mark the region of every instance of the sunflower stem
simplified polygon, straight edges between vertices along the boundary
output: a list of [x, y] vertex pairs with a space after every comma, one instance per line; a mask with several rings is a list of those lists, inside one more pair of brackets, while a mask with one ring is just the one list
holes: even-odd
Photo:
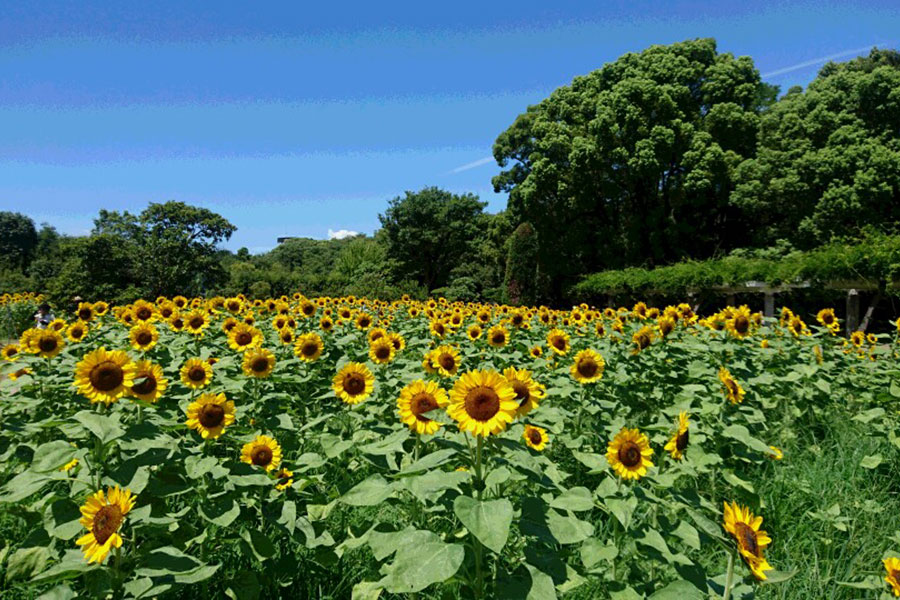
[[735, 551], [729, 552], [729, 556], [725, 586], [723, 592], [723, 600], [729, 600], [731, 594], [733, 582], [735, 557]]
[[[477, 598], [483, 598], [484, 594], [484, 578], [482, 562], [482, 553], [483, 551], [481, 542], [473, 536], [476, 564], [476, 585], [475, 594]], [[476, 473], [476, 498], [480, 502], [482, 498], [484, 486], [484, 482], [482, 478], [482, 453], [484, 441], [484, 437], [479, 434], [476, 438], [476, 461], [475, 465]]]

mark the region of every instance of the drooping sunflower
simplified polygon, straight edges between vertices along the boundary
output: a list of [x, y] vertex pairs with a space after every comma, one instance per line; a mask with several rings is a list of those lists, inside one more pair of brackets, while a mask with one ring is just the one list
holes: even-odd
[[765, 559], [763, 551], [772, 541], [766, 531], [760, 529], [763, 519], [759, 516], [754, 516], [748, 507], [743, 507], [734, 502], [730, 505], [724, 502], [723, 526], [726, 531], [733, 536], [737, 543], [738, 551], [749, 567], [754, 576], [760, 580], [767, 580], [765, 572], [773, 569]]
[[523, 433], [523, 437], [527, 446], [537, 451], [543, 451], [545, 448], [549, 438], [545, 429], [530, 425], [526, 425]]
[[276, 362], [274, 354], [269, 350], [262, 348], [253, 348], [244, 353], [242, 364], [242, 371], [247, 377], [266, 378], [272, 373]]
[[573, 363], [570, 368], [571, 375], [580, 383], [585, 384], [596, 382], [602, 379], [605, 368], [605, 361], [601, 355], [591, 349], [586, 349], [579, 352], [575, 357]]
[[620, 478], [627, 480], [636, 480], [646, 475], [648, 468], [654, 466], [650, 458], [653, 454], [648, 438], [636, 429], [623, 428], [608, 445], [606, 456], [607, 460], [614, 471]]
[[241, 461], [256, 466], [263, 468], [267, 471], [271, 471], [275, 469], [280, 465], [282, 458], [282, 450], [279, 444], [272, 438], [268, 436], [262, 435], [257, 437], [243, 446], [241, 452]]
[[487, 333], [487, 340], [490, 346], [497, 348], [505, 346], [509, 340], [509, 333], [503, 325], [498, 324], [490, 328]]
[[12, 361], [16, 360], [20, 353], [19, 349], [19, 345], [15, 343], [11, 343], [4, 346], [0, 352], [4, 360], [8, 361]]
[[515, 400], [519, 404], [516, 412], [517, 416], [522, 417], [538, 407], [540, 400], [544, 398], [546, 394], [546, 390], [545, 386], [539, 383], [532, 378], [531, 372], [525, 369], [517, 369], [513, 367], [509, 367], [503, 370], [503, 375], [515, 393]]
[[658, 319], [657, 324], [657, 328], [659, 332], [661, 338], [665, 338], [669, 335], [675, 330], [676, 324], [675, 319], [669, 316], [663, 316]]
[[370, 370], [363, 363], [349, 362], [333, 377], [332, 388], [336, 395], [344, 402], [350, 404], [357, 404], [365, 400], [372, 392], [374, 388], [374, 377]]
[[442, 345], [430, 352], [432, 368], [443, 377], [451, 377], [456, 375], [461, 361], [458, 349], [450, 345]]
[[151, 349], [156, 345], [159, 338], [159, 332], [155, 326], [148, 322], [142, 322], [131, 328], [129, 336], [132, 347], [136, 350], [143, 351], [147, 351]]
[[78, 392], [89, 399], [92, 403], [102, 402], [108, 405], [115, 402], [129, 391], [134, 383], [135, 367], [128, 356], [124, 351], [107, 351], [103, 346], [83, 356], [81, 361], [76, 364], [74, 384], [77, 388]]
[[896, 597], [900, 597], [900, 558], [894, 557], [889, 557], [882, 560], [886, 572], [885, 581], [890, 585], [892, 593]]
[[828, 329], [832, 334], [836, 334], [840, 329], [840, 325], [833, 308], [824, 308], [819, 311], [816, 317], [819, 323]]
[[167, 388], [168, 382], [164, 375], [161, 367], [152, 363], [148, 360], [140, 360], [135, 363], [134, 383], [129, 389], [130, 395], [140, 399], [151, 403], [155, 402], [160, 398]]
[[295, 342], [294, 349], [294, 354], [300, 359], [305, 362], [313, 362], [319, 358], [323, 352], [324, 346], [322, 338], [314, 332], [310, 332], [298, 336]]
[[547, 335], [547, 343], [549, 348], [556, 354], [561, 356], [567, 354], [570, 348], [570, 339], [568, 334], [564, 331], [560, 329], [552, 329]]
[[88, 332], [88, 326], [86, 322], [79, 320], [70, 324], [66, 330], [66, 336], [71, 342], [76, 343], [84, 339]]
[[390, 340], [383, 336], [378, 338], [370, 344], [369, 352], [369, 356], [372, 361], [377, 364], [386, 364], [392, 361], [396, 355], [396, 351]]
[[8, 378], [13, 381], [15, 381], [19, 378], [26, 375], [33, 375], [33, 370], [28, 367], [24, 367], [8, 374]]
[[782, 450], [775, 446], [771, 445], [769, 447], [772, 452], [766, 456], [774, 460], [782, 460], [784, 455]]
[[676, 425], [676, 430], [663, 449], [671, 454], [673, 459], [679, 460], [683, 458], [684, 452], [689, 443], [689, 438], [690, 434], [689, 429], [690, 422], [686, 412], [681, 412], [678, 417], [678, 421]]
[[449, 415], [457, 421], [460, 430], [484, 437], [502, 432], [514, 418], [519, 407], [514, 389], [502, 375], [493, 370], [467, 371], [456, 381], [450, 395]]
[[398, 411], [403, 423], [409, 426], [414, 433], [421, 434], [433, 434], [442, 426], [438, 422], [426, 416], [428, 412], [441, 408], [445, 408], [449, 402], [446, 392], [433, 381], [416, 380], [407, 385], [402, 389], [397, 402]]
[[199, 389], [204, 387], [209, 384], [212, 378], [213, 374], [212, 366], [205, 360], [198, 358], [191, 358], [186, 361], [180, 370], [180, 375], [182, 383], [192, 389]]
[[632, 342], [634, 345], [633, 353], [637, 354], [649, 347], [655, 339], [653, 328], [649, 326], [643, 326], [632, 335]]
[[186, 426], [197, 431], [203, 439], [214, 439], [219, 437], [227, 426], [233, 425], [235, 418], [235, 407], [233, 402], [228, 400], [224, 393], [215, 394], [204, 393], [188, 406]]
[[105, 494], [102, 489], [90, 496], [80, 509], [82, 517], [79, 521], [81, 525], [88, 529], [88, 533], [79, 538], [76, 542], [82, 549], [85, 557], [89, 563], [102, 563], [112, 548], [118, 548], [122, 546], [123, 541], [118, 532], [125, 519], [126, 515], [132, 510], [137, 498], [127, 489], [121, 489], [116, 486], [108, 488]]
[[293, 472], [283, 467], [275, 474], [276, 484], [275, 486], [278, 491], [283, 491], [291, 487], [294, 483], [293, 476]]
[[253, 326], [245, 323], [237, 323], [228, 334], [228, 339], [229, 345], [234, 351], [242, 352], [250, 348], [259, 346], [262, 342], [262, 334], [260, 330]]
[[809, 335], [809, 332], [807, 326], [803, 320], [798, 316], [793, 316], [790, 320], [788, 324], [788, 329], [795, 337], [799, 337], [803, 335]]
[[741, 385], [734, 378], [726, 367], [720, 367], [718, 375], [719, 379], [723, 385], [726, 396], [732, 404], [738, 404], [742, 402], [744, 398], [745, 392]]
[[854, 346], [858, 348], [862, 346], [865, 340], [865, 334], [861, 331], [856, 331], [852, 332], [850, 337], [850, 341]]

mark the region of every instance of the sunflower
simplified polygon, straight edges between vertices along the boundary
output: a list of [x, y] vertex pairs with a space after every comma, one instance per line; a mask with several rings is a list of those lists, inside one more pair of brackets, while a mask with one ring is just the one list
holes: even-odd
[[15, 381], [19, 378], [26, 375], [32, 375], [33, 371], [30, 367], [24, 367], [8, 374], [8, 378], [13, 381]]
[[140, 299], [133, 304], [131, 312], [136, 321], [147, 322], [153, 320], [156, 316], [156, 311], [155, 306], [144, 300]]
[[90, 496], [80, 510], [82, 515], [79, 521], [89, 532], [77, 540], [76, 544], [83, 547], [82, 550], [89, 563], [102, 563], [113, 547], [118, 548], [122, 546], [123, 541], [118, 532], [126, 516], [134, 506], [136, 498], [128, 489], [121, 489], [117, 486], [108, 488], [105, 494], [102, 489]]
[[142, 400], [153, 403], [157, 401], [166, 390], [168, 383], [163, 374], [162, 368], [158, 365], [153, 364], [147, 360], [141, 360], [134, 363], [134, 383], [128, 390], [131, 395]]
[[434, 370], [444, 377], [451, 377], [456, 375], [461, 361], [458, 349], [449, 345], [442, 345], [430, 352], [430, 356], [431, 364]]
[[384, 337], [388, 332], [382, 327], [371, 327], [368, 331], [366, 335], [368, 343], [372, 343], [378, 339]]
[[266, 378], [272, 373], [276, 362], [274, 354], [268, 350], [263, 348], [253, 348], [244, 353], [242, 364], [243, 374], [249, 377]]
[[107, 302], [103, 301], [98, 301], [93, 304], [93, 309], [96, 316], [103, 316], [109, 311], [109, 306]]
[[396, 351], [390, 340], [383, 336], [380, 337], [370, 344], [369, 352], [369, 356], [372, 361], [377, 364], [386, 364], [392, 361], [396, 355]]
[[238, 314], [242, 312], [244, 308], [244, 304], [240, 297], [230, 297], [225, 300], [224, 304], [224, 308], [229, 312], [233, 314]]
[[363, 401], [372, 393], [374, 386], [374, 376], [363, 363], [349, 362], [334, 376], [332, 388], [337, 396], [344, 402], [350, 404], [357, 404]]
[[371, 316], [365, 312], [361, 312], [354, 318], [355, 326], [360, 330], [366, 330], [371, 326], [373, 321]]
[[816, 316], [817, 321], [823, 326], [827, 328], [832, 334], [836, 334], [840, 329], [840, 325], [833, 308], [826, 308], [819, 311]]
[[232, 329], [228, 334], [228, 341], [231, 348], [236, 351], [242, 352], [254, 347], [258, 347], [262, 342], [262, 332], [254, 326], [239, 322]]
[[730, 400], [732, 404], [738, 404], [742, 402], [744, 398], [745, 392], [739, 383], [734, 379], [729, 370], [724, 367], [720, 367], [718, 375], [719, 378], [724, 387], [724, 390], [728, 399]]
[[79, 458], [74, 458], [59, 468], [59, 472], [64, 472], [68, 473], [77, 467], [79, 463]]
[[159, 333], [156, 327], [150, 323], [146, 322], [142, 322], [131, 328], [129, 336], [132, 346], [135, 350], [142, 351], [147, 351], [151, 349], [156, 345], [159, 338]]
[[310, 332], [298, 336], [294, 345], [294, 354], [303, 361], [308, 362], [312, 362], [318, 359], [321, 355], [324, 348], [324, 344], [321, 337], [316, 332]]
[[209, 326], [210, 322], [207, 314], [204, 310], [194, 309], [189, 312], [185, 315], [183, 315], [184, 329], [190, 333], [197, 336], [202, 335], [205, 329]]
[[323, 331], [327, 333], [333, 330], [335, 325], [334, 321], [328, 316], [323, 316], [319, 322], [319, 326]]
[[628, 480], [632, 479], [636, 480], [646, 475], [648, 468], [654, 466], [650, 458], [653, 454], [648, 438], [636, 429], [623, 428], [608, 445], [606, 457], [610, 465], [616, 474], [623, 479]]
[[544, 398], [546, 394], [546, 387], [533, 379], [531, 373], [525, 369], [517, 369], [513, 367], [509, 367], [503, 370], [503, 375], [515, 393], [515, 399], [518, 404], [517, 412], [517, 416], [522, 417], [538, 407], [539, 401]]
[[450, 394], [449, 415], [456, 420], [461, 431], [467, 431], [478, 436], [485, 436], [500, 433], [514, 418], [519, 407], [514, 389], [501, 374], [491, 370], [465, 372], [456, 382]]
[[770, 445], [769, 447], [772, 453], [766, 456], [774, 460], [782, 460], [784, 455], [783, 456], [783, 451], [775, 446]]
[[264, 468], [267, 471], [271, 471], [277, 468], [281, 462], [282, 458], [282, 451], [280, 446], [273, 438], [263, 435], [257, 437], [243, 446], [241, 452], [241, 461], [256, 466]]
[[203, 388], [210, 383], [213, 373], [212, 366], [205, 360], [198, 358], [191, 358], [186, 361], [180, 370], [181, 381], [190, 388], [195, 389]]
[[88, 326], [86, 322], [80, 320], [72, 323], [66, 330], [66, 336], [71, 342], [76, 343], [84, 339], [88, 332]]
[[793, 316], [790, 320], [788, 326], [789, 331], [796, 337], [803, 335], [809, 335], [809, 332], [805, 323], [799, 316]]
[[587, 349], [579, 352], [575, 357], [570, 370], [572, 377], [582, 384], [592, 383], [600, 380], [603, 376], [605, 366], [605, 362], [601, 355], [591, 349]]
[[651, 345], [655, 338], [653, 328], [649, 326], [643, 326], [632, 335], [632, 342], [635, 346], [632, 354], [637, 354]]
[[76, 364], [74, 384], [77, 388], [79, 393], [86, 397], [93, 403], [103, 402], [108, 405], [115, 402], [129, 391], [134, 383], [135, 367], [128, 356], [124, 351], [107, 351], [103, 346], [83, 356], [82, 360]]
[[469, 326], [467, 330], [467, 336], [472, 342], [480, 338], [483, 332], [483, 330], [481, 326], [477, 324], [472, 324], [474, 325]]
[[562, 330], [558, 329], [552, 329], [547, 335], [547, 343], [549, 348], [557, 355], [563, 355], [567, 354], [570, 348], [570, 339], [568, 334]]
[[887, 574], [885, 580], [891, 587], [891, 591], [895, 597], [900, 597], [900, 558], [892, 557], [883, 559], [883, 564]]
[[223, 432], [226, 427], [234, 423], [235, 419], [235, 407], [233, 401], [228, 401], [224, 393], [215, 394], [204, 393], [187, 407], [187, 417], [186, 426], [199, 432], [203, 439], [218, 438]]
[[278, 335], [280, 342], [284, 345], [292, 345], [294, 342], [294, 331], [289, 328], [284, 328], [279, 331]]
[[545, 448], [549, 438], [545, 429], [530, 425], [526, 425], [523, 433], [523, 437], [527, 446], [537, 451], [543, 451]]
[[865, 340], [865, 334], [861, 331], [853, 331], [850, 337], [850, 342], [858, 348], [862, 346]]
[[747, 507], [743, 507], [734, 502], [730, 505], [724, 502], [723, 528], [736, 539], [739, 552], [757, 579], [762, 580], [767, 579], [764, 571], [773, 570], [763, 555], [763, 551], [772, 541], [766, 532], [760, 529], [763, 519], [758, 516], [754, 516]]
[[665, 451], [669, 452], [673, 459], [679, 460], [683, 458], [684, 452], [689, 443], [690, 432], [689, 431], [689, 420], [686, 411], [679, 414], [676, 430], [664, 447]]
[[167, 321], [171, 330], [175, 332], [181, 332], [184, 328], [184, 320], [180, 313], [181, 312], [175, 312]]
[[406, 341], [404, 337], [400, 334], [395, 332], [389, 332], [386, 337], [391, 343], [394, 347], [396, 352], [401, 352], [406, 346]]
[[19, 349], [19, 345], [15, 343], [11, 343], [4, 346], [0, 352], [4, 360], [9, 361], [15, 361], [20, 353]]
[[497, 348], [505, 346], [509, 340], [509, 334], [506, 328], [502, 325], [498, 324], [489, 329], [487, 335], [487, 340], [490, 346]]
[[447, 406], [449, 402], [446, 392], [433, 381], [426, 382], [422, 380], [415, 380], [403, 388], [397, 401], [397, 406], [402, 422], [410, 427], [413, 432], [419, 434], [433, 434], [442, 426], [438, 422], [424, 415], [429, 412]]
[[676, 325], [676, 321], [672, 317], [668, 316], [663, 316], [658, 319], [657, 324], [657, 328], [661, 337], [661, 338], [665, 338], [672, 333], [675, 329]]
[[44, 358], [52, 358], [60, 353], [65, 344], [63, 337], [57, 330], [49, 329], [39, 330], [30, 341], [32, 353], [33, 352]]
[[78, 307], [76, 311], [76, 315], [79, 320], [86, 322], [90, 322], [94, 317], [96, 313], [95, 309], [93, 304], [84, 302], [80, 302]]
[[432, 335], [439, 338], [443, 338], [448, 332], [447, 326], [443, 321], [438, 319], [435, 319], [430, 321], [429, 329]]
[[726, 322], [726, 328], [733, 336], [739, 339], [744, 339], [752, 333], [752, 319], [749, 308], [745, 305], [743, 305], [733, 311], [730, 318]]
[[282, 468], [274, 475], [277, 482], [275, 486], [278, 491], [283, 491], [293, 486], [294, 481], [293, 478], [293, 472], [285, 468]]
[[543, 350], [541, 346], [539, 345], [535, 345], [537, 346], [532, 347], [529, 352], [532, 357], [536, 359], [541, 357], [543, 354]]

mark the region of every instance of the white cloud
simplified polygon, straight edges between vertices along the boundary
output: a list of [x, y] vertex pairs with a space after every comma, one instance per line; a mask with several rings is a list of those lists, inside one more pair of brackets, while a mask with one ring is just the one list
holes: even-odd
[[328, 239], [343, 239], [349, 237], [355, 236], [360, 233], [355, 231], [344, 229], [338, 230], [336, 231], [329, 228], [328, 233]]
[[843, 51], [838, 53], [809, 60], [762, 74], [761, 77], [764, 78], [773, 77], [830, 61], [831, 60], [861, 53], [871, 49], [875, 45], [870, 45], [860, 48]]
[[494, 161], [494, 157], [487, 157], [465, 164], [455, 168], [450, 171], [452, 173], [457, 173], [469, 170], [489, 163]]

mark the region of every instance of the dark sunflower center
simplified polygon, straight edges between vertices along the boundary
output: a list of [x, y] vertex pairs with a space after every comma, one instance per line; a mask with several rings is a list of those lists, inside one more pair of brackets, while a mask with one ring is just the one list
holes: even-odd
[[57, 348], [58, 342], [55, 337], [51, 336], [45, 336], [40, 339], [38, 346], [42, 352], [51, 352]]
[[835, 316], [829, 313], [827, 313], [823, 315], [823, 319], [822, 319], [825, 324], [830, 325], [834, 320]]
[[140, 376], [144, 377], [143, 381], [133, 386], [132, 391], [137, 394], [144, 395], [149, 394], [155, 391], [157, 387], [157, 383], [152, 374], [146, 373]]
[[240, 309], [240, 305], [238, 303], [234, 302], [229, 302], [227, 306], [228, 310], [232, 312], [236, 312]]
[[469, 391], [464, 399], [466, 413], [472, 418], [478, 421], [484, 422], [488, 421], [498, 413], [500, 408], [500, 399], [496, 391], [489, 387], [482, 386], [478, 386]]
[[281, 339], [285, 342], [290, 342], [293, 338], [293, 334], [289, 331], [283, 331], [281, 335]]
[[727, 379], [726, 382], [726, 386], [728, 389], [729, 393], [733, 395], [737, 395], [738, 391], [738, 390], [736, 382], [731, 379]]
[[637, 444], [631, 441], [627, 441], [618, 449], [618, 459], [626, 468], [633, 468], [641, 464], [641, 459], [642, 457], [640, 449]]
[[667, 335], [672, 332], [673, 328], [672, 323], [668, 321], [664, 321], [660, 326], [660, 329], [663, 335]]
[[81, 319], [86, 321], [91, 319], [92, 315], [92, 313], [91, 309], [83, 308], [78, 311], [78, 317]]
[[375, 356], [380, 360], [384, 360], [390, 357], [391, 349], [389, 346], [382, 345], [375, 349]]
[[637, 343], [640, 349], [642, 350], [646, 348], [650, 345], [650, 339], [649, 335], [645, 334], [640, 334], [637, 338]]
[[252, 341], [252, 334], [245, 332], [241, 332], [236, 335], [235, 340], [238, 345], [242, 346], [249, 345]]
[[758, 544], [756, 532], [751, 527], [744, 523], [735, 523], [735, 529], [740, 545], [754, 556], [760, 556], [760, 549]]
[[521, 381], [516, 380], [511, 382], [511, 386], [516, 394], [516, 399], [519, 403], [521, 405], [525, 404], [530, 398], [530, 391], [528, 385]]
[[206, 404], [201, 407], [197, 418], [203, 427], [210, 429], [215, 428], [223, 424], [225, 417], [225, 409], [220, 404]]
[[452, 355], [447, 353], [442, 353], [439, 357], [438, 361], [441, 367], [447, 371], [453, 371], [456, 366], [455, 360]]
[[737, 332], [741, 334], [744, 334], [748, 332], [750, 325], [750, 321], [745, 316], [741, 315], [736, 318], [734, 323], [734, 327]]
[[343, 382], [343, 387], [346, 392], [352, 396], [361, 394], [365, 389], [366, 382], [364, 377], [358, 373], [351, 373], [346, 375]]
[[413, 397], [411, 401], [411, 411], [419, 421], [428, 422], [432, 420], [422, 415], [438, 408], [437, 400], [430, 393], [422, 392]]
[[371, 322], [368, 318], [364, 317], [360, 318], [358, 322], [360, 326], [364, 327], [368, 327], [369, 326]]
[[204, 381], [206, 377], [206, 370], [199, 365], [191, 368], [188, 373], [188, 377], [191, 381], [198, 382]]
[[685, 450], [689, 443], [689, 430], [686, 430], [677, 436], [675, 444], [677, 451], [681, 452]]
[[273, 456], [272, 450], [267, 446], [259, 446], [254, 448], [251, 454], [251, 460], [254, 465], [263, 467], [267, 466], [272, 462]]
[[177, 329], [179, 329], [183, 328], [184, 324], [182, 319], [181, 318], [177, 318], [172, 321], [172, 325]]
[[264, 357], [256, 357], [251, 363], [251, 369], [255, 372], [260, 373], [264, 372], [268, 369], [269, 365], [269, 361]]
[[302, 345], [301, 351], [303, 355], [309, 357], [313, 356], [317, 353], [318, 349], [318, 344], [311, 342], [307, 342]]
[[84, 332], [80, 327], [75, 327], [70, 331], [71, 336], [77, 339], [83, 336]]
[[18, 354], [18, 350], [15, 348], [9, 348], [6, 352], [6, 356], [10, 357], [14, 356]]
[[434, 328], [436, 332], [440, 335], [444, 335], [445, 330], [444, 326], [441, 324], [436, 324]]
[[596, 376], [599, 369], [599, 366], [593, 358], [583, 358], [578, 363], [576, 370], [582, 377], [589, 378]]
[[539, 445], [542, 441], [542, 437], [540, 432], [535, 429], [531, 429], [528, 434], [530, 442], [535, 445]]
[[140, 331], [136, 337], [136, 342], [137, 340], [138, 345], [143, 346], [150, 344], [152, 341], [152, 336], [149, 332], [145, 331]]
[[107, 392], [115, 389], [123, 383], [124, 379], [124, 373], [121, 367], [117, 364], [111, 361], [104, 361], [93, 367], [90, 373], [89, 378], [94, 388], [103, 392]]
[[519, 315], [515, 315], [512, 319], [513, 324], [518, 325], [519, 325], [523, 322], [523, 317]]
[[551, 339], [551, 344], [556, 348], [560, 350], [565, 349], [566, 343], [564, 338], [558, 336]]
[[135, 316], [140, 320], [147, 320], [151, 318], [152, 314], [151, 309], [145, 307], [141, 307], [136, 311]]
[[121, 509], [116, 505], [105, 505], [99, 509], [94, 516], [91, 530], [98, 544], [102, 545], [117, 531], [124, 519]]
[[308, 305], [304, 305], [302, 310], [304, 314], [308, 316], [312, 315], [315, 311], [315, 307], [313, 305], [309, 304]]
[[173, 313], [173, 311], [171, 307], [166, 307], [160, 310], [160, 312], [161, 316], [165, 319], [167, 319], [171, 317]]
[[194, 316], [189, 322], [189, 326], [194, 329], [200, 329], [204, 324], [204, 319], [198, 316]]
[[501, 332], [498, 332], [493, 335], [491, 339], [494, 344], [500, 344], [504, 343], [506, 338], [505, 334]]

